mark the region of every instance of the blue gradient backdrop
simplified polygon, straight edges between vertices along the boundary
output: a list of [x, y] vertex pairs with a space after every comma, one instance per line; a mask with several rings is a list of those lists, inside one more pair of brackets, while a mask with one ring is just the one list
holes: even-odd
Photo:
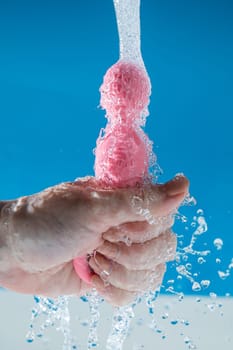
[[[93, 173], [94, 157], [92, 153], [100, 128], [105, 125], [104, 112], [99, 109], [99, 87], [106, 69], [118, 59], [118, 37], [112, 0], [92, 1], [69, 0], [57, 1], [0, 1], [0, 138], [0, 198], [5, 199], [33, 193], [56, 183]], [[168, 0], [162, 1], [142, 0], [141, 12], [142, 44], [143, 55], [153, 86], [153, 91], [146, 130], [155, 143], [154, 149], [164, 173], [160, 181], [169, 180], [175, 173], [183, 171], [191, 180], [191, 192], [198, 200], [198, 208], [203, 208], [209, 227], [204, 239], [209, 248], [213, 248], [213, 239], [221, 236], [224, 240], [223, 250], [219, 254], [213, 249], [209, 262], [203, 268], [203, 276], [212, 278], [212, 284], [208, 290], [222, 294], [233, 291], [232, 277], [223, 282], [217, 276], [215, 258], [220, 256], [224, 263], [218, 268], [224, 270], [233, 255], [232, 221], [233, 135], [233, 3], [229, 0], [210, 1], [204, 0]], [[190, 293], [190, 286], [183, 280], [183, 289]]]

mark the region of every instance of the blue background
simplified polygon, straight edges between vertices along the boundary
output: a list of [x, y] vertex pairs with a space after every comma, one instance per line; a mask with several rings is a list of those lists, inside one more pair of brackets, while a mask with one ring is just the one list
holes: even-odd
[[[71, 180], [77, 177], [92, 174], [94, 157], [92, 152], [99, 129], [105, 125], [104, 112], [99, 109], [99, 87], [106, 69], [118, 59], [118, 37], [112, 0], [90, 1], [69, 0], [57, 1], [0, 1], [0, 165], [0, 199], [8, 199], [33, 193], [62, 181]], [[210, 1], [204, 0], [169, 0], [165, 1], [143, 0], [141, 6], [142, 52], [153, 86], [150, 109], [146, 130], [155, 144], [154, 149], [165, 174], [159, 179], [163, 182], [182, 170], [191, 181], [191, 193], [198, 199], [198, 207], [204, 210], [209, 229], [205, 236], [208, 247], [214, 251], [212, 241], [217, 237], [222, 237], [224, 241], [223, 249], [220, 253], [223, 261], [220, 269], [224, 270], [233, 255], [232, 223], [233, 165], [232, 119], [233, 113], [233, 3], [229, 0]], [[217, 276], [215, 258], [220, 255], [216, 251], [203, 269], [203, 275], [211, 276], [213, 288], [218, 294], [233, 292], [232, 277], [223, 282]], [[190, 287], [184, 283], [183, 288], [190, 293]]]

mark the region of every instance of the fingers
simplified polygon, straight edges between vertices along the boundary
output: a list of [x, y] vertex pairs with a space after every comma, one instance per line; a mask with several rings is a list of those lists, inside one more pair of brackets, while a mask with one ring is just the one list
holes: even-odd
[[168, 216], [160, 218], [159, 222], [155, 224], [150, 224], [146, 221], [129, 222], [124, 224], [120, 225], [111, 228], [102, 235], [103, 239], [109, 241], [113, 243], [122, 242], [127, 245], [131, 245], [133, 243], [142, 243], [150, 240], [159, 236], [163, 232], [170, 228], [174, 223], [174, 215], [168, 215]]
[[130, 270], [134, 270], [153, 269], [153, 267], [159, 264], [169, 261], [174, 260], [175, 257], [177, 240], [175, 235], [170, 232], [170, 230], [168, 230], [160, 236], [150, 240], [143, 243], [134, 243], [129, 246], [125, 244], [119, 243], [114, 243], [106, 241], [99, 247], [97, 251], [109, 259], [120, 264], [124, 266]]
[[125, 267], [115, 262], [111, 261], [100, 254], [95, 254], [97, 255], [90, 260], [90, 265], [94, 272], [100, 276], [103, 282], [119, 289], [126, 290], [129, 292], [135, 292], [139, 293], [154, 288], [156, 289], [161, 282], [164, 274], [165, 270], [164, 264], [158, 265], [152, 269], [144, 270], [129, 270]]
[[[147, 242], [141, 243], [134, 243], [128, 246], [124, 243], [120, 242], [115, 243], [106, 241], [99, 247], [94, 256], [90, 259], [89, 263], [94, 273], [93, 282], [99, 293], [103, 295], [105, 299], [114, 305], [121, 305], [126, 304], [134, 299], [137, 295], [142, 294], [148, 290], [156, 290], [162, 282], [166, 267], [165, 263], [170, 260], [174, 260], [176, 248], [176, 236], [169, 231], [171, 230], [166, 230], [165, 232]], [[144, 229], [142, 224], [140, 229]]]
[[104, 297], [106, 301], [113, 305], [114, 306], [121, 306], [129, 304], [137, 297], [138, 293], [134, 292], [130, 292], [126, 290], [114, 287], [115, 286], [110, 285], [106, 286], [106, 285], [97, 274], [92, 277], [92, 282], [93, 286], [97, 289], [98, 293]]

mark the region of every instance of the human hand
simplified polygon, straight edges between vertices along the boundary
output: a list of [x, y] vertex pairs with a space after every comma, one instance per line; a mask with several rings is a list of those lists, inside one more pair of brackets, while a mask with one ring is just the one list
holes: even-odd
[[[174, 260], [176, 251], [177, 238], [171, 229], [174, 222], [175, 207], [177, 208], [188, 192], [188, 180], [182, 176], [178, 176], [168, 183], [164, 185], [157, 185], [157, 188], [153, 187], [152, 193], [152, 198], [157, 198], [157, 202], [152, 200], [151, 206], [145, 198], [145, 208], [150, 207], [150, 213], [152, 214], [151, 223], [144, 221], [128, 222], [111, 228], [102, 235], [104, 242], [96, 251], [89, 263], [96, 275], [91, 279], [100, 294], [108, 301], [114, 305], [120, 306], [133, 301], [137, 295], [141, 295], [150, 290], [156, 290], [161, 285], [166, 269], [166, 262]], [[146, 197], [151, 199], [150, 190], [147, 189]]]
[[[110, 302], [118, 304], [127, 299], [126, 295], [132, 292], [129, 286], [131, 284], [129, 271], [134, 270], [133, 263], [135, 254], [147, 256], [151, 254], [145, 247], [138, 250], [136, 245], [138, 241], [142, 242], [155, 239], [154, 244], [157, 245], [155, 237], [164, 232], [172, 225], [172, 218], [163, 223], [159, 222], [146, 228], [145, 218], [132, 205], [133, 198], [138, 195], [138, 189], [101, 189], [94, 178], [87, 178], [73, 183], [66, 183], [47, 189], [43, 192], [7, 203], [3, 207], [0, 228], [0, 256], [3, 262], [0, 268], [0, 285], [18, 292], [54, 296], [62, 294], [82, 294], [90, 287], [78, 278], [74, 270], [72, 261], [75, 257], [90, 254], [95, 250], [99, 250], [96, 256], [102, 254], [101, 257], [112, 258], [109, 253], [103, 251], [108, 243], [120, 248], [120, 254], [114, 263], [125, 267], [129, 278], [128, 282], [124, 285], [125, 289], [121, 289], [122, 281], [116, 285], [116, 279], [120, 281], [120, 275], [123, 276], [119, 269], [114, 268], [115, 273], [111, 274], [110, 287], [104, 288], [104, 295], [108, 294]], [[142, 206], [148, 207], [154, 217], [162, 217], [174, 211], [183, 199], [187, 191], [187, 181], [184, 177], [179, 180], [162, 185], [150, 185], [140, 193]], [[128, 237], [133, 243], [130, 248], [129, 261], [125, 261], [126, 248], [123, 244], [118, 242], [122, 240], [122, 227], [127, 228]], [[92, 276], [92, 283], [100, 290], [98, 272]], [[148, 266], [143, 267], [143, 260], [139, 270], [144, 269], [150, 270]], [[166, 236], [159, 240], [162, 247]], [[138, 223], [144, 227], [140, 230], [134, 228], [139, 227]], [[138, 282], [143, 277], [138, 273]]]

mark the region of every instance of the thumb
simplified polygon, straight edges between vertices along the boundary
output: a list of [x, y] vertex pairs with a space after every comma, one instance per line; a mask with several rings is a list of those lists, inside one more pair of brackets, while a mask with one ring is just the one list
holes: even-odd
[[172, 213], [177, 209], [184, 199], [188, 192], [189, 182], [185, 176], [181, 175], [177, 175], [170, 181], [164, 184], [154, 184], [146, 185], [140, 188], [121, 189], [117, 190], [111, 194], [113, 197], [108, 208], [109, 214], [115, 222], [112, 225], [120, 224], [125, 222], [140, 221], [145, 221], [145, 214], [148, 213], [154, 217], [162, 217]]

